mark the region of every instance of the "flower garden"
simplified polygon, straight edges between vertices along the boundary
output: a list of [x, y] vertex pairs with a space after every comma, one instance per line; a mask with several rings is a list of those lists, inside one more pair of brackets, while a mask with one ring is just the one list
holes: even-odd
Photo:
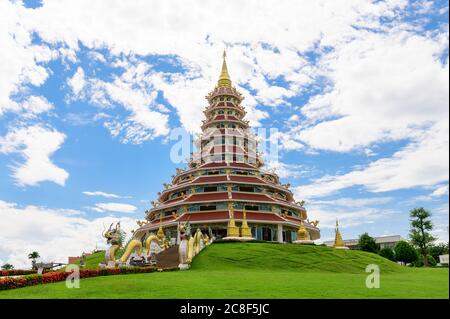
[[[11, 270], [9, 271], [2, 271], [0, 275], [5, 277], [0, 279], [0, 290], [6, 290], [36, 285], [59, 282], [66, 280], [68, 276], [74, 272], [56, 271], [45, 273], [41, 275], [32, 270]], [[178, 268], [166, 268], [162, 269], [154, 267], [145, 267], [139, 268], [135, 267], [131, 268], [124, 267], [122, 268], [108, 268], [84, 269], [79, 271], [79, 279], [102, 276], [119, 275], [129, 274], [148, 273], [159, 271], [171, 271], [178, 270]], [[7, 277], [9, 276], [21, 276], [15, 278]]]

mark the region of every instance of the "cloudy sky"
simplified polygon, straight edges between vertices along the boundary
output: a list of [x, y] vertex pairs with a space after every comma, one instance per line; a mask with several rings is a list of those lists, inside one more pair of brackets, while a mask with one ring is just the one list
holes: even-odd
[[408, 211], [422, 205], [432, 211], [436, 237], [448, 239], [449, 121], [448, 1], [414, 1], [398, 0], [376, 1], [165, 1], [16, 1], [0, 0], [0, 264], [8, 262], [20, 267], [29, 264], [25, 254], [38, 250], [46, 261], [65, 261], [67, 256], [105, 246], [100, 234], [104, 225], [119, 219], [129, 234], [162, 187], [182, 164], [170, 161], [171, 131], [180, 127], [191, 133], [198, 133], [206, 103], [204, 97], [213, 87], [218, 77], [223, 49], [227, 49], [229, 70], [234, 84], [244, 94], [247, 116], [254, 128], [277, 128], [279, 145], [279, 162], [267, 162], [292, 188], [297, 200], [305, 199], [310, 218], [319, 219], [323, 240], [333, 238], [333, 221], [339, 217], [344, 238], [354, 238], [365, 231], [374, 236], [397, 234], [408, 237]]

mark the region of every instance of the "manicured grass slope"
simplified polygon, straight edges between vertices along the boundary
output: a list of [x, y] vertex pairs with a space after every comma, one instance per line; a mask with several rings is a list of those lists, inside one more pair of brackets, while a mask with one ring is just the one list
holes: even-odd
[[[221, 244], [217, 243], [207, 247], [195, 260], [190, 271], [184, 271], [102, 277], [82, 279], [79, 289], [67, 289], [64, 283], [49, 284], [0, 292], [0, 298], [448, 298], [448, 269], [413, 269], [403, 267], [375, 255], [356, 251], [341, 251], [319, 246], [306, 246], [253, 243], [233, 243]], [[381, 269], [381, 287], [377, 289], [368, 289], [365, 285], [367, 275], [365, 268], [367, 264], [378, 264]]]
[[[99, 263], [103, 262], [105, 257], [105, 252], [103, 251], [102, 251], [86, 256], [85, 264], [85, 268], [98, 268]], [[75, 263], [79, 265], [79, 261]]]
[[194, 259], [193, 265], [192, 269], [205, 270], [211, 269], [220, 270], [226, 270], [235, 268], [242, 269], [287, 271], [330, 272], [360, 273], [364, 273], [367, 265], [372, 264], [377, 264], [382, 272], [401, 272], [406, 270], [397, 264], [375, 254], [360, 251], [344, 250], [340, 250], [322, 246], [286, 244], [258, 243], [222, 243], [220, 244], [215, 244], [209, 247], [207, 253], [201, 254]]

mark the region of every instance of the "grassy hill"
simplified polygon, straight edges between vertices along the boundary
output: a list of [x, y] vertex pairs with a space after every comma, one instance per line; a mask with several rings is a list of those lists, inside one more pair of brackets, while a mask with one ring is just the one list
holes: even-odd
[[331, 272], [360, 273], [365, 272], [366, 265], [373, 264], [377, 264], [382, 272], [401, 272], [406, 270], [397, 264], [375, 254], [361, 251], [351, 250], [340, 250], [322, 246], [266, 243], [250, 243], [225, 243], [215, 244], [209, 247], [207, 253], [201, 254], [194, 259], [192, 270], [229, 270], [236, 269], [269, 270], [284, 271], [307, 272]]
[[[302, 246], [291, 244], [250, 243], [217, 243], [207, 247], [194, 260], [191, 270], [183, 271], [87, 278], [80, 281], [80, 289], [67, 289], [64, 283], [49, 284], [0, 292], [0, 299], [5, 298], [448, 298], [448, 269], [413, 269], [400, 266], [374, 254], [357, 251], [343, 251], [321, 246]], [[367, 276], [365, 269], [368, 264], [378, 264], [381, 270], [381, 287], [377, 289], [368, 289], [365, 284]], [[88, 257], [88, 266], [93, 265], [104, 257], [100, 253]]]

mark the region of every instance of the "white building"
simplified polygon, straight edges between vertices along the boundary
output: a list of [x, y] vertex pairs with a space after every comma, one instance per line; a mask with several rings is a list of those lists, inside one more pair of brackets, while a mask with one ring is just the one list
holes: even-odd
[[[380, 245], [380, 248], [384, 248], [386, 247], [393, 248], [397, 242], [404, 240], [400, 235], [393, 235], [389, 236], [386, 236], [374, 237], [376, 243]], [[350, 248], [351, 249], [358, 249], [358, 239], [347, 239], [349, 240], [344, 240], [344, 242], [345, 246]], [[330, 247], [334, 245], [334, 241], [325, 241], [324, 244]]]

